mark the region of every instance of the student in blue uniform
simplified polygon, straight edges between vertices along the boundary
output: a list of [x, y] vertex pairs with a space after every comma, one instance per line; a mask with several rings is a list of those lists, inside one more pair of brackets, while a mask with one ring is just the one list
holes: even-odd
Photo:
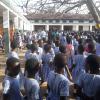
[[86, 63], [85, 70], [86, 68], [86, 73], [82, 73], [79, 77], [77, 83], [78, 87], [78, 91], [81, 91], [77, 93], [82, 93], [81, 96], [81, 98], [84, 98], [81, 100], [95, 100], [95, 97], [96, 93], [100, 90], [99, 86], [100, 88], [100, 69], [99, 71], [100, 65], [100, 57], [99, 57], [96, 55], [89, 55], [86, 59]]
[[35, 44], [31, 44], [31, 48], [30, 46], [31, 51], [27, 56], [28, 59], [33, 58], [35, 58], [39, 60], [39, 57], [37, 53], [38, 49], [37, 45]]
[[56, 39], [55, 44], [54, 50], [55, 54], [57, 54], [61, 51], [59, 51], [60, 42], [61, 41], [57, 40]]
[[26, 98], [28, 98], [25, 100], [39, 100], [39, 95], [40, 89], [38, 81], [35, 79], [35, 76], [39, 69], [40, 69], [40, 65], [37, 59], [33, 58], [27, 60], [25, 65], [25, 69], [27, 73], [27, 77], [26, 77], [24, 85], [26, 94]]
[[20, 83], [17, 77], [20, 71], [20, 64], [19, 60], [13, 57], [12, 57], [8, 59], [6, 63], [7, 67], [7, 70], [8, 72], [4, 79], [3, 84], [3, 100], [23, 100], [22, 97], [20, 89]]
[[66, 37], [64, 33], [63, 33], [61, 37], [60, 36], [60, 41], [61, 45], [62, 45], [66, 46], [67, 44]]
[[66, 56], [65, 55], [60, 53], [61, 54], [57, 54], [54, 59], [55, 71], [51, 71], [50, 73], [47, 81], [48, 85], [48, 95], [47, 100], [67, 100], [67, 99], [69, 95], [69, 86], [68, 79], [63, 75], [64, 73], [64, 68], [66, 64]]
[[[62, 45], [59, 47], [60, 53], [61, 53], [65, 55], [66, 57], [66, 67], [64, 69], [64, 74], [67, 78], [68, 76], [69, 81], [70, 79], [69, 84], [71, 80], [72, 82], [72, 78], [69, 74], [68, 71], [69, 69], [67, 63], [67, 53], [66, 46]], [[66, 70], [66, 68], [67, 68], [67, 69]], [[70, 71], [69, 70], [69, 72], [70, 72]]]
[[100, 56], [100, 36], [99, 34], [98, 39], [96, 45], [96, 55]]
[[18, 53], [16, 51], [17, 45], [16, 41], [12, 41], [11, 44], [11, 52], [8, 53], [8, 58], [13, 57], [17, 58], [18, 60], [19, 58]]
[[30, 58], [29, 54], [30, 56], [31, 50], [31, 45], [29, 44], [26, 45], [27, 50], [25, 54], [25, 60], [29, 59]]
[[52, 68], [51, 64], [53, 60], [53, 58], [51, 52], [51, 46], [48, 44], [47, 43], [44, 47], [44, 54], [42, 56], [42, 62], [43, 64], [42, 69], [44, 80], [45, 82], [47, 80], [49, 73], [50, 72]]
[[83, 45], [79, 45], [78, 48], [78, 54], [74, 56], [73, 65], [72, 75], [73, 77], [74, 82], [77, 81], [78, 77], [83, 69], [84, 70], [85, 70], [85, 66], [84, 68], [85, 64], [85, 56], [83, 55], [84, 49]]

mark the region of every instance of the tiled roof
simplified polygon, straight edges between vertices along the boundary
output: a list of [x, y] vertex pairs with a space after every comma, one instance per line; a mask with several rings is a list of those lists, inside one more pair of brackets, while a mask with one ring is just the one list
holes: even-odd
[[89, 14], [69, 14], [71, 13], [63, 14], [59, 13], [53, 14], [46, 13], [44, 14], [30, 14], [26, 16], [29, 20], [40, 19], [86, 19], [91, 20], [94, 18]]

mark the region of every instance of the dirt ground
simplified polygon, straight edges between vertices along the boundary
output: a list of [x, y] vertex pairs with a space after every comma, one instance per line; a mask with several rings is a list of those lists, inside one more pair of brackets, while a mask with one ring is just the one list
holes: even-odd
[[[2, 100], [2, 84], [5, 73], [6, 62], [6, 58], [5, 54], [0, 51], [0, 100]], [[24, 60], [24, 55], [26, 50], [24, 50], [18, 53], [20, 58], [20, 61], [22, 70], [23, 70], [25, 61]], [[72, 100], [76, 100], [74, 99], [69, 99]], [[45, 98], [44, 100], [46, 100]]]

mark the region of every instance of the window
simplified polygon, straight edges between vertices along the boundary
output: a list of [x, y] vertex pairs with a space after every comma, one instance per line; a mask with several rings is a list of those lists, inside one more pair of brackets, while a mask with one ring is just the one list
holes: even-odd
[[48, 21], [51, 23], [54, 21], [51, 19]]
[[59, 23], [60, 22], [59, 19], [56, 19], [56, 23]]
[[66, 23], [66, 21], [67, 20], [63, 19], [63, 23]]
[[93, 20], [89, 20], [89, 23], [93, 23]]
[[71, 19], [70, 18], [69, 23], [73, 23], [73, 20]]
[[40, 21], [38, 20], [34, 20], [35, 23], [38, 23]]
[[83, 23], [85, 21], [81, 19], [81, 20], [78, 21], [81, 23]]
[[47, 21], [44, 19], [41, 21], [44, 23]]

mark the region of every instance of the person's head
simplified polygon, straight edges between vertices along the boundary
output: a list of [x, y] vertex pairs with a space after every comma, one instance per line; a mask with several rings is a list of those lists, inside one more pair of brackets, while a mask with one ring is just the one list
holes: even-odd
[[40, 69], [40, 65], [38, 60], [34, 58], [31, 58], [27, 60], [25, 64], [25, 69], [28, 75], [28, 77], [32, 78], [36, 76], [35, 75], [38, 71]]
[[100, 63], [100, 57], [96, 55], [90, 55], [86, 58], [86, 62], [85, 69], [86, 67], [86, 72], [88, 72], [92, 74], [98, 74], [99, 73]]
[[29, 44], [27, 44], [26, 47], [29, 51], [31, 49], [31, 45]]
[[9, 76], [14, 77], [18, 75], [20, 71], [20, 63], [18, 59], [13, 57], [9, 58], [8, 58], [6, 62], [8, 74]]
[[59, 47], [60, 43], [59, 39], [58, 41], [57, 39], [55, 42], [56, 47]]
[[71, 37], [67, 38], [67, 43], [70, 44], [71, 44], [71, 38], [69, 38]]
[[79, 54], [83, 54], [84, 50], [84, 46], [83, 45], [79, 45], [78, 48], [78, 52]]
[[46, 43], [47, 43], [47, 42], [46, 38], [43, 38], [43, 42]]
[[62, 73], [64, 68], [66, 64], [66, 59], [67, 59], [65, 55], [61, 53], [60, 53], [56, 55], [55, 54], [54, 62], [55, 70], [61, 73]]
[[17, 42], [16, 41], [12, 41], [11, 44], [11, 49], [14, 50], [17, 48]]
[[39, 40], [38, 41], [39, 47], [43, 47], [43, 40], [41, 39]]
[[66, 53], [66, 46], [62, 45], [59, 47], [60, 52], [62, 53]]
[[94, 55], [95, 51], [95, 45], [93, 43], [89, 43], [88, 46], [88, 53], [93, 53]]
[[84, 39], [82, 38], [81, 37], [78, 41], [79, 44], [83, 44], [84, 43]]
[[33, 46], [34, 45], [38, 45], [38, 41], [35, 39], [33, 40], [32, 41]]
[[30, 46], [31, 50], [32, 54], [33, 53], [37, 51], [38, 49], [37, 45], [33, 44], [31, 44], [31, 48]]
[[45, 53], [46, 53], [50, 52], [51, 48], [51, 45], [47, 44], [45, 46], [44, 44], [44, 49]]

